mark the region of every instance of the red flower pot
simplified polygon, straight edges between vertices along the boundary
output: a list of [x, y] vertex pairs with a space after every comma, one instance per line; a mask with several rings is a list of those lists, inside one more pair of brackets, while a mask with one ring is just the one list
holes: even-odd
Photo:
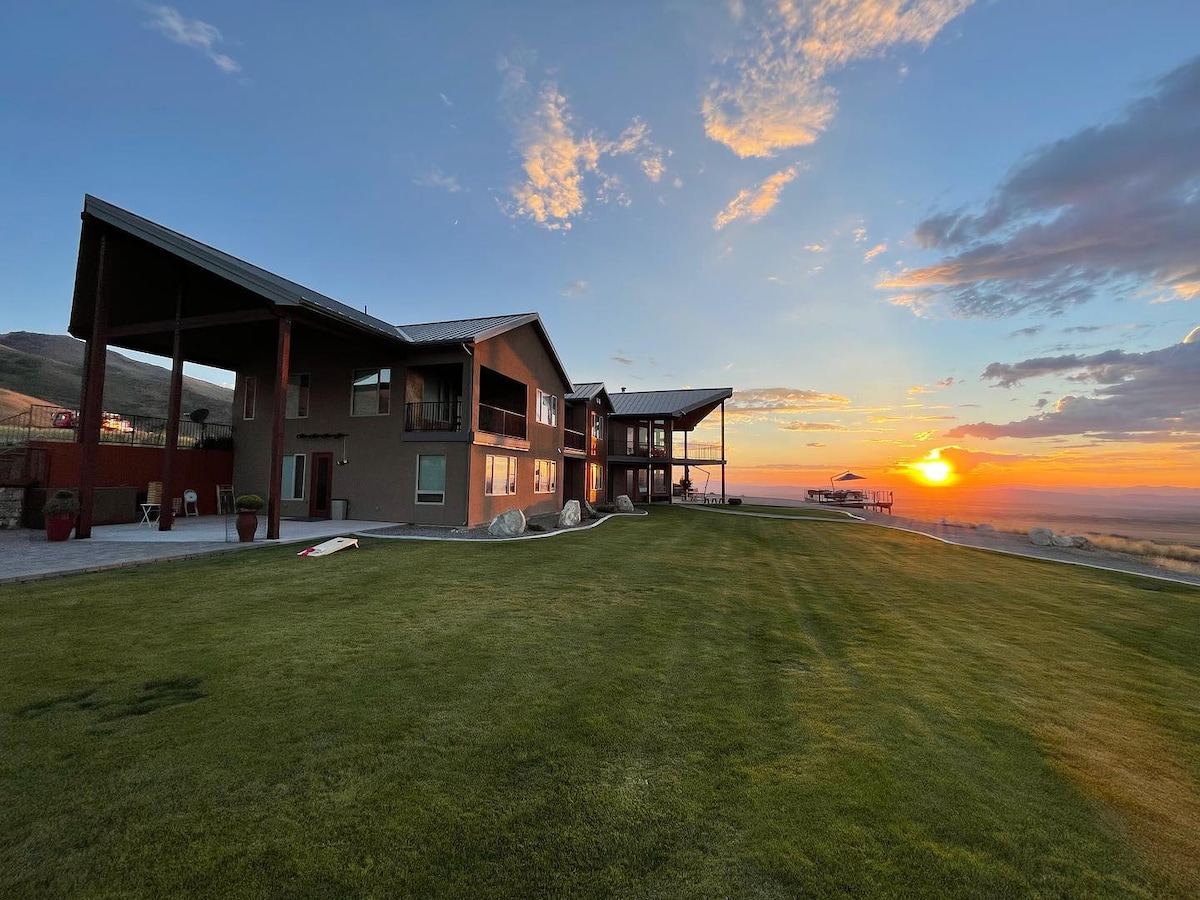
[[240, 542], [253, 542], [258, 525], [258, 520], [255, 510], [239, 510], [236, 521], [236, 528]]
[[60, 514], [45, 517], [45, 527], [48, 541], [68, 541], [75, 524], [75, 514]]

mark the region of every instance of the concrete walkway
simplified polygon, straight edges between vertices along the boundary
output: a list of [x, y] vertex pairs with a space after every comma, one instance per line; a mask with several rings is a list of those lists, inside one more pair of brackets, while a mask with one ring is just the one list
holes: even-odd
[[164, 560], [199, 557], [289, 543], [315, 544], [333, 537], [390, 527], [396, 523], [381, 522], [321, 520], [317, 521], [281, 520], [280, 541], [265, 541], [265, 517], [259, 516], [259, 529], [254, 543], [239, 544], [233, 517], [203, 516], [176, 519], [172, 530], [166, 533], [145, 525], [124, 524], [94, 527], [92, 539], [48, 543], [44, 532], [26, 529], [0, 530], [0, 584], [25, 581], [54, 576], [98, 571]]

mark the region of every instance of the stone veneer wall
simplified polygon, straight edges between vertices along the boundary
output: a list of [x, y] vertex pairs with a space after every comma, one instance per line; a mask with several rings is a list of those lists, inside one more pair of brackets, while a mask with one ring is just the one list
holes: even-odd
[[0, 529], [11, 529], [21, 527], [25, 502], [25, 487], [0, 487]]

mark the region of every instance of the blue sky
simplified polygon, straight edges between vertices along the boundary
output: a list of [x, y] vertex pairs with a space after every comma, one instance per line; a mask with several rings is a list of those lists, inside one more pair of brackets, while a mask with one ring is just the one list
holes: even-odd
[[1181, 460], [1200, 443], [1200, 420], [1188, 379], [1200, 375], [1199, 345], [1180, 343], [1200, 322], [1194, 248], [1200, 236], [1195, 162], [1200, 110], [1194, 89], [1200, 9], [1194, 2], [970, 2], [966, 0], [447, 4], [202, 3], [170, 5], [117, 1], [80, 4], [8, 3], [0, 11], [0, 303], [0, 330], [66, 330], [83, 193], [92, 193], [396, 323], [539, 310], [574, 378], [636, 389], [730, 385], [738, 391], [728, 417], [731, 454], [744, 484], [796, 483], [826, 469], [865, 468], [885, 479], [939, 450], [967, 480], [1107, 482], [1132, 469], [1152, 483], [1196, 484], [1197, 475]]

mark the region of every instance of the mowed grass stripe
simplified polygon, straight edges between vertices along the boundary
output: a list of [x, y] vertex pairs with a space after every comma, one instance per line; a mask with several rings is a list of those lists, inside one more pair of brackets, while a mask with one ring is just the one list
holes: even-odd
[[1187, 896], [1196, 890], [1197, 661], [1193, 652], [1200, 591], [967, 550], [888, 530], [656, 510], [648, 520], [615, 520], [591, 532], [511, 545], [372, 542], [323, 560], [299, 560], [286, 548], [0, 589], [0, 895], [134, 896], [525, 895], [636, 896]]

